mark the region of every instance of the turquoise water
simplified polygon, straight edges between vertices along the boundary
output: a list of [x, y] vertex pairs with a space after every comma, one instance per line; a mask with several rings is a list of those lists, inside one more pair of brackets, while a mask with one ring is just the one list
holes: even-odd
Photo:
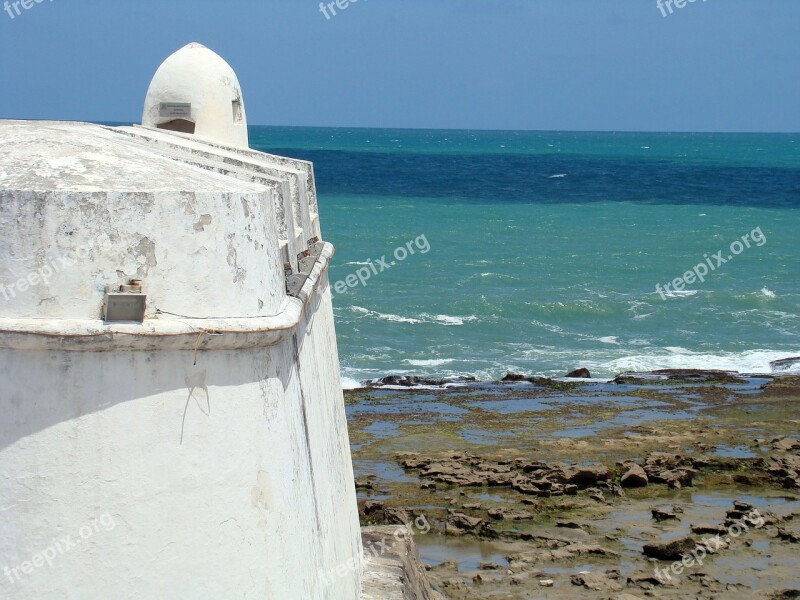
[[[511, 371], [557, 376], [584, 365], [596, 376], [611, 376], [621, 371], [676, 367], [721, 368], [752, 372], [770, 372], [770, 361], [800, 354], [800, 134], [669, 134], [434, 131], [255, 127], [251, 132], [251, 146], [264, 150], [314, 161], [324, 237], [337, 247], [330, 281], [343, 281], [333, 299], [343, 374], [351, 383], [392, 373], [432, 375], [472, 375], [489, 380]], [[702, 283], [689, 275], [684, 289], [675, 291], [673, 281], [702, 263], [709, 267]], [[367, 284], [348, 288], [359, 269]]]

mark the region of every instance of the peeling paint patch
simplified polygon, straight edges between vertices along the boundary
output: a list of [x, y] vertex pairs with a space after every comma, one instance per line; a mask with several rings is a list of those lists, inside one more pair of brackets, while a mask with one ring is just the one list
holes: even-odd
[[235, 272], [234, 278], [233, 280], [235, 284], [243, 281], [247, 278], [247, 272], [245, 269], [238, 267], [237, 256], [237, 252], [234, 243], [235, 234], [228, 234], [226, 238], [228, 249], [227, 261], [230, 266], [234, 268]]
[[226, 237], [227, 247], [228, 245], [227, 261], [230, 266], [235, 268], [237, 261], [237, 252], [235, 247], [233, 243], [234, 234], [228, 234]]
[[199, 232], [205, 231], [205, 227], [212, 223], [212, 216], [208, 214], [204, 214], [200, 216], [199, 220], [194, 226], [194, 231]]
[[253, 506], [270, 512], [274, 506], [274, 502], [271, 487], [271, 476], [264, 470], [258, 472], [256, 485], [251, 489], [251, 498]]
[[180, 192], [181, 200], [181, 206], [185, 215], [191, 216], [196, 214], [195, 206], [196, 198], [194, 194], [190, 192]]
[[137, 271], [137, 276], [141, 278], [148, 274], [149, 270], [157, 265], [157, 260], [155, 252], [155, 243], [147, 237], [143, 237], [139, 242], [136, 247], [132, 249], [133, 254], [136, 260], [138, 266]]

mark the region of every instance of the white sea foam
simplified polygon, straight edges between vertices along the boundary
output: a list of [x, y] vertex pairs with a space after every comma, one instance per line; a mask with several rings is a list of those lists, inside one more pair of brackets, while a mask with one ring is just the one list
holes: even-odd
[[618, 339], [616, 336], [608, 336], [604, 337], [598, 338], [598, 342], [599, 341], [606, 344], [619, 344]]
[[429, 321], [436, 322], [448, 326], [458, 326], [463, 325], [467, 322], [477, 321], [479, 317], [472, 315], [463, 317], [459, 316], [439, 315], [432, 315], [424, 313], [420, 315], [420, 317]]
[[447, 326], [454, 326], [463, 325], [468, 322], [477, 321], [479, 317], [472, 315], [466, 316], [432, 315], [424, 312], [416, 317], [410, 317], [388, 313], [382, 313], [357, 306], [353, 306], [349, 308], [353, 312], [363, 315], [368, 318], [372, 318], [385, 321], [410, 324], [435, 323]]
[[556, 174], [549, 176], [549, 178], [554, 179], [566, 178], [569, 175], [565, 173], [560, 173], [562, 174]]
[[532, 320], [531, 323], [535, 326], [543, 328], [551, 332], [556, 333], [563, 334], [565, 333], [562, 328], [556, 325], [553, 325], [536, 320]]
[[[479, 274], [481, 278], [493, 278], [511, 280], [516, 281], [520, 278], [510, 275], [491, 272], [484, 272]], [[473, 275], [470, 279], [474, 277]]]
[[760, 290], [763, 295], [769, 298], [775, 298], [776, 294], [765, 286]]
[[[738, 353], [725, 353], [715, 354], [694, 352], [678, 347], [648, 350], [642, 350], [642, 354], [610, 359], [607, 351], [586, 351], [578, 361], [572, 351], [560, 351], [555, 348], [524, 348], [525, 344], [520, 344], [510, 355], [521, 361], [499, 361], [489, 364], [474, 360], [442, 359], [418, 360], [402, 360], [402, 367], [363, 370], [344, 367], [342, 377], [343, 389], [361, 388], [359, 381], [371, 380], [389, 374], [407, 375], [425, 373], [438, 377], [473, 375], [480, 381], [490, 381], [498, 379], [508, 372], [537, 374], [562, 380], [565, 372], [575, 367], [579, 363], [591, 371], [594, 383], [601, 382], [624, 372], [647, 372], [660, 369], [696, 369], [729, 371], [747, 374], [800, 374], [800, 362], [774, 368], [770, 364], [778, 360], [800, 356], [800, 349], [794, 352], [781, 352], [766, 350], [756, 350]], [[552, 364], [542, 370], [531, 364], [536, 363], [545, 355], [551, 358], [556, 355], [562, 364], [557, 366]], [[455, 362], [478, 362], [473, 369], [450, 369], [443, 365]], [[647, 340], [635, 340], [643, 345]], [[407, 389], [404, 385], [395, 389]], [[425, 386], [430, 390], [436, 387]]]
[[692, 296], [696, 295], [700, 292], [697, 290], [684, 290], [680, 291], [676, 290], [669, 290], [664, 292], [666, 297], [670, 298]]
[[[585, 361], [587, 368], [612, 373], [617, 373], [629, 371], [642, 372], [663, 369], [698, 369], [732, 371], [743, 373], [757, 373], [768, 374], [773, 372], [771, 365], [774, 361], [793, 356], [799, 356], [800, 352], [791, 353], [762, 350], [755, 350], [738, 353], [723, 353], [719, 354], [697, 353], [680, 348], [665, 348], [664, 351], [651, 354], [637, 355], [605, 361]], [[781, 372], [800, 372], [800, 364], [793, 366], [790, 370]]]
[[427, 367], [433, 367], [442, 366], [454, 362], [454, 359], [426, 359], [418, 360], [409, 359], [402, 361], [410, 366]]
[[381, 385], [380, 388], [384, 390], [400, 390], [405, 391], [412, 389], [416, 391], [425, 390], [440, 390], [455, 387], [464, 387], [466, 384], [462, 382], [450, 382], [452, 383], [447, 383], [440, 386], [428, 385], [414, 385], [413, 387], [405, 386]]
[[341, 378], [342, 389], [347, 390], [358, 389], [362, 387], [362, 384], [358, 381], [349, 377], [343, 375]]
[[386, 314], [374, 312], [373, 311], [372, 315], [379, 319], [391, 322], [395, 322], [411, 324], [416, 324], [423, 323], [423, 321], [418, 319], [391, 314]]
[[369, 317], [392, 322], [397, 322], [415, 324], [422, 323], [423, 321], [416, 319], [393, 314], [386, 314], [370, 310], [363, 307], [355, 306], [350, 307], [351, 311]]
[[583, 290], [591, 294], [598, 296], [600, 298], [604, 298], [602, 299], [608, 298], [608, 296], [600, 292], [584, 287]]

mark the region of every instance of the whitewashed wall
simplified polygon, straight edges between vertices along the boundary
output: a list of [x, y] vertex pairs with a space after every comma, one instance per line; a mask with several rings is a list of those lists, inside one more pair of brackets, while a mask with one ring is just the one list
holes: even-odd
[[[54, 598], [358, 600], [361, 572], [341, 567], [359, 563], [361, 542], [326, 267], [332, 251], [328, 244], [299, 298], [286, 297], [270, 188], [211, 173], [125, 141], [126, 136], [90, 125], [0, 123], [0, 154], [0, 284], [11, 285], [20, 274], [42, 266], [51, 252], [69, 252], [79, 245], [106, 237], [116, 243], [77, 262], [62, 276], [34, 286], [10, 302], [0, 303], [0, 597], [23, 600]], [[160, 315], [140, 325], [110, 325], [97, 320], [103, 286], [135, 274], [158, 302], [207, 320]], [[320, 578], [340, 567], [341, 577]]]

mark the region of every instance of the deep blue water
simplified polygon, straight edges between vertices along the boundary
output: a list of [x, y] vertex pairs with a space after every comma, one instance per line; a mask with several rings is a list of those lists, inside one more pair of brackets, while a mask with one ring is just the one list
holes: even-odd
[[[623, 370], [674, 367], [725, 368], [768, 373], [770, 361], [800, 354], [800, 134], [684, 134], [436, 131], [251, 127], [252, 147], [314, 161], [324, 237], [338, 248], [330, 279], [346, 292], [333, 294], [343, 374], [354, 381], [390, 373], [471, 374], [488, 380], [511, 370], [558, 376], [577, 366], [588, 366], [596, 375], [607, 376]], [[663, 288], [701, 264], [712, 265], [702, 282], [690, 276], [682, 291]], [[360, 269], [370, 280], [351, 288], [343, 283]], [[726, 261], [718, 266], [714, 254]]]

